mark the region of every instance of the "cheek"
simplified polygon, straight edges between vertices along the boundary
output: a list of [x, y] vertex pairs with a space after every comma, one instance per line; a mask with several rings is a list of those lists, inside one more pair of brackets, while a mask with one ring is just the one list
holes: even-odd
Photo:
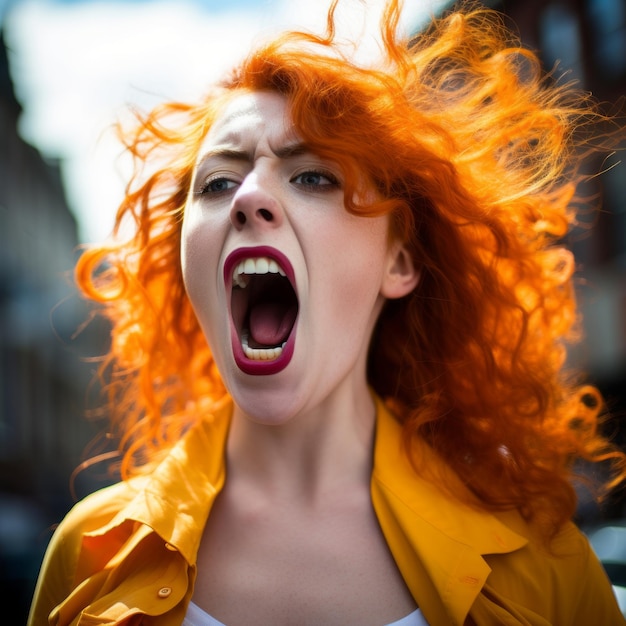
[[197, 315], [201, 320], [217, 290], [217, 277], [219, 258], [219, 247], [216, 240], [214, 228], [208, 223], [185, 216], [181, 236], [181, 261], [184, 284], [188, 295]]
[[389, 243], [390, 221], [387, 216], [365, 217], [349, 214], [342, 205], [334, 210], [341, 215], [326, 215], [313, 217], [310, 223], [305, 224], [310, 232], [317, 233], [317, 244], [326, 247], [329, 254], [342, 256], [353, 250], [355, 258], [367, 251], [378, 258], [385, 255]]
[[383, 218], [367, 218], [350, 216], [351, 218], [337, 234], [332, 246], [339, 258], [337, 261], [348, 276], [355, 277], [351, 280], [356, 281], [355, 288], [369, 286], [373, 288], [377, 285], [383, 272], [388, 242], [388, 235], [387, 220]]
[[187, 220], [184, 221], [181, 236], [181, 262], [183, 278], [186, 290], [193, 304], [195, 305], [196, 285], [199, 281], [198, 280], [199, 267], [201, 266], [201, 256], [200, 252], [201, 248], [199, 241], [200, 237], [198, 231], [191, 226], [187, 225]]
[[356, 332], [362, 332], [363, 326], [369, 322], [378, 302], [382, 283], [388, 238], [387, 233], [387, 220], [383, 218], [365, 218], [349, 216], [353, 219], [345, 221], [341, 228], [337, 228], [325, 247], [325, 273], [328, 278], [326, 283], [329, 292], [326, 299], [335, 316], [339, 318], [341, 326], [348, 327], [352, 324]]
[[212, 354], [221, 370], [223, 365], [223, 352], [219, 338], [228, 337], [227, 317], [224, 313], [226, 306], [219, 294], [223, 292], [218, 281], [219, 265], [219, 252], [221, 248], [216, 240], [215, 231], [205, 223], [186, 220], [183, 224], [181, 236], [181, 261], [184, 285], [192, 307]]

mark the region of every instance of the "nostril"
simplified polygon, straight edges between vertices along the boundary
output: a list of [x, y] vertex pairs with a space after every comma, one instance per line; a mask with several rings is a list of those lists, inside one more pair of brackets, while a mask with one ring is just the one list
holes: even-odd
[[264, 220], [269, 222], [273, 220], [273, 214], [268, 210], [263, 208], [258, 210], [260, 215]]
[[244, 225], [246, 221], [246, 217], [244, 213], [241, 211], [237, 211], [236, 215], [235, 216], [236, 221], [241, 225]]

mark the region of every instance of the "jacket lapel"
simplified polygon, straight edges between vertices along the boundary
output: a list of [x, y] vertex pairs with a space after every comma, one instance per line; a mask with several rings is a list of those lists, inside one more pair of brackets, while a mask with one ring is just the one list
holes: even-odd
[[227, 399], [218, 406], [213, 414], [204, 417], [189, 430], [147, 478], [140, 478], [136, 496], [107, 525], [86, 536], [87, 542], [100, 536], [109, 535], [128, 520], [143, 524], [158, 534], [172, 549], [180, 552], [188, 563], [194, 563], [205, 523], [213, 503], [225, 480], [224, 450], [232, 411], [232, 403]]
[[[491, 572], [482, 555], [512, 552], [526, 545], [529, 541], [510, 529], [491, 513], [465, 505], [449, 496], [435, 484], [420, 477], [411, 464], [402, 442], [401, 426], [379, 399], [376, 399], [378, 416], [371, 490], [373, 504], [384, 535], [404, 580], [429, 623], [462, 625]], [[416, 442], [415, 453], [421, 462], [437, 469], [436, 474], [458, 483], [442, 461], [424, 442]]]

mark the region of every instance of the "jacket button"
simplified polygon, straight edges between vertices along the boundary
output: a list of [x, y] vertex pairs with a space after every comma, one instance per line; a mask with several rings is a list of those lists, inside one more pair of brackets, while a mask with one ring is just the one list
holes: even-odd
[[169, 597], [172, 592], [172, 588], [170, 587], [164, 587], [160, 589], [159, 590], [157, 596], [162, 599]]

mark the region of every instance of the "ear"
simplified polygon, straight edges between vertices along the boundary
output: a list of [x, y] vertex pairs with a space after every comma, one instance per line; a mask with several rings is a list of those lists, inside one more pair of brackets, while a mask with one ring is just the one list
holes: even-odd
[[397, 240], [391, 244], [387, 258], [387, 265], [381, 288], [381, 293], [385, 298], [392, 299], [400, 298], [410, 293], [418, 285], [420, 278], [420, 272], [416, 267], [410, 253], [405, 244]]

